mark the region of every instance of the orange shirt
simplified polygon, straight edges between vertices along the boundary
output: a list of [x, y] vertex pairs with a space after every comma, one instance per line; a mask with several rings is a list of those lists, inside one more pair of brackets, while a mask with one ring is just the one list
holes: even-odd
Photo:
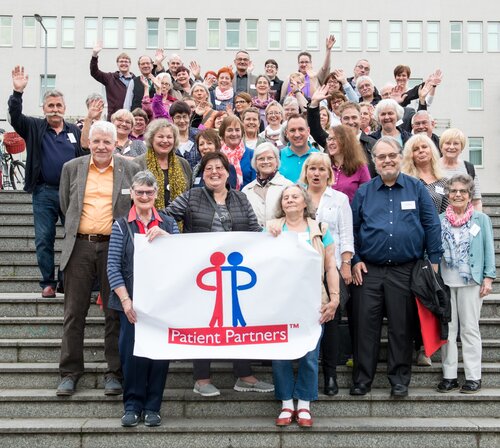
[[111, 233], [113, 220], [112, 207], [113, 181], [113, 159], [108, 167], [103, 170], [97, 169], [91, 156], [84, 196], [82, 213], [78, 232], [84, 234], [99, 234], [110, 235]]

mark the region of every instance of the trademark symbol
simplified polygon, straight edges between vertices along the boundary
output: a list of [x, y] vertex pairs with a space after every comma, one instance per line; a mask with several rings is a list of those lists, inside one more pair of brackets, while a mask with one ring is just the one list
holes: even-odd
[[300, 324], [296, 323], [292, 323], [288, 325], [290, 326], [288, 327], [293, 328], [300, 328]]

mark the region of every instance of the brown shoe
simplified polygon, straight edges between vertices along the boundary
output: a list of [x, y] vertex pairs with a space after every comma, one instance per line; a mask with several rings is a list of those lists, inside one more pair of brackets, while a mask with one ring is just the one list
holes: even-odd
[[54, 287], [50, 286], [48, 286], [44, 288], [42, 292], [42, 297], [45, 298], [54, 298], [56, 297], [56, 293]]
[[[306, 409], [298, 409], [296, 412], [296, 420], [298, 424], [299, 427], [308, 428], [313, 426], [313, 420], [310, 411]], [[304, 418], [298, 417], [301, 412], [309, 414], [309, 417]]]

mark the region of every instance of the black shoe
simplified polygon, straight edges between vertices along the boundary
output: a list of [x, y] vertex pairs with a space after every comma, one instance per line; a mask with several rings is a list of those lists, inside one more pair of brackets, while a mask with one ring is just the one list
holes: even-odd
[[161, 417], [159, 413], [154, 411], [146, 410], [144, 412], [144, 422], [145, 426], [149, 427], [153, 427], [158, 426], [161, 424]]
[[358, 396], [362, 396], [367, 394], [367, 393], [371, 391], [371, 386], [366, 385], [366, 384], [359, 383], [357, 384], [353, 384], [350, 389], [350, 395]]
[[76, 387], [76, 382], [70, 377], [63, 377], [57, 389], [56, 394], [58, 396], [70, 396], [74, 394]]
[[116, 378], [112, 377], [109, 377], [105, 378], [105, 383], [104, 394], [108, 396], [113, 395], [118, 395], [122, 394], [123, 391], [121, 382]]
[[408, 395], [408, 387], [405, 385], [401, 384], [397, 384], [392, 386], [391, 391], [391, 396], [396, 397], [407, 397]]
[[478, 392], [481, 388], [481, 380], [466, 380], [461, 389], [460, 390], [461, 393], [469, 394], [473, 394]]
[[331, 377], [325, 376], [325, 380], [324, 391], [325, 394], [330, 396], [334, 396], [338, 394], [339, 390], [337, 382], [336, 377], [330, 376]]
[[443, 379], [437, 386], [437, 391], [443, 393], [448, 393], [459, 389], [460, 387], [458, 382], [456, 378], [454, 379], [447, 379], [443, 378]]
[[121, 423], [122, 427], [133, 427], [137, 426], [140, 420], [140, 414], [136, 414], [135, 411], [125, 411], [121, 419]]

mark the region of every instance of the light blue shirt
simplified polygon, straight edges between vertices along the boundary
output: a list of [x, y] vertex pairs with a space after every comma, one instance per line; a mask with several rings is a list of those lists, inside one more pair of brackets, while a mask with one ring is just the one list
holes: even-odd
[[280, 154], [281, 163], [279, 171], [282, 175], [294, 183], [296, 183], [299, 179], [303, 164], [310, 154], [315, 152], [319, 152], [316, 148], [312, 147], [309, 143], [309, 150], [304, 154], [300, 156], [291, 150], [290, 145], [287, 146], [281, 150], [281, 156]]

